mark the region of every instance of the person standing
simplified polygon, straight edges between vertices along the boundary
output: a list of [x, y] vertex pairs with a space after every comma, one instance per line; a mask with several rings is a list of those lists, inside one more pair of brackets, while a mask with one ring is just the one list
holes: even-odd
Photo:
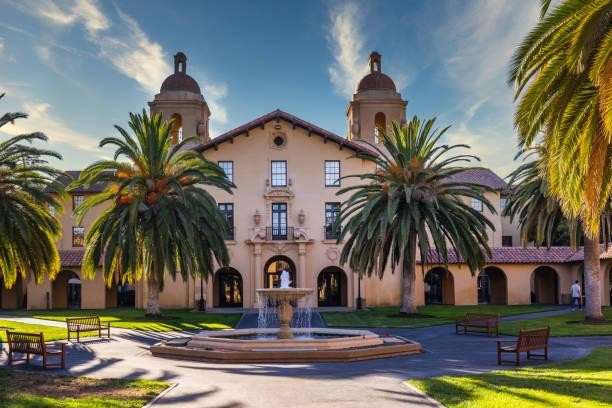
[[578, 280], [577, 279], [571, 287], [572, 305], [572, 310], [581, 309], [581, 287]]

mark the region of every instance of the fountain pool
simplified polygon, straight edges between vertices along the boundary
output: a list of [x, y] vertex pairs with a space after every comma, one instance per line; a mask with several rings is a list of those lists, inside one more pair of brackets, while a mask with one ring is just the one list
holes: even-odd
[[310, 312], [307, 306], [298, 310], [305, 318], [296, 319], [300, 322], [298, 327], [290, 327], [294, 312], [294, 305], [298, 304], [299, 300], [311, 294], [314, 290], [305, 288], [291, 288], [288, 271], [282, 271], [280, 288], [257, 289], [260, 306], [258, 324], [258, 328], [203, 331], [190, 338], [159, 343], [149, 348], [154, 356], [182, 358], [221, 362], [275, 362], [352, 361], [412, 354], [420, 352], [421, 348], [420, 344], [399, 336], [389, 336], [383, 337], [366, 330], [351, 330], [327, 328], [311, 328], [309, 318]]

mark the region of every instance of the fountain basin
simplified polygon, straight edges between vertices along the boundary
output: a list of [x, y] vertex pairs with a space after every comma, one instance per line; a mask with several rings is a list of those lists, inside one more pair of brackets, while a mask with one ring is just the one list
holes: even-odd
[[305, 329], [291, 329], [292, 333], [291, 339], [283, 338], [278, 328], [268, 329], [240, 329], [228, 331], [204, 331], [194, 336], [186, 346], [192, 348], [207, 348], [225, 350], [252, 351], [263, 350], [333, 350], [382, 345], [384, 343], [379, 336], [371, 332], [362, 330], [345, 330], [321, 328]]
[[293, 338], [289, 339], [279, 338], [279, 329], [242, 329], [200, 332], [183, 346], [168, 342], [161, 342], [149, 348], [154, 356], [223, 363], [292, 362], [356, 361], [416, 354], [421, 351], [421, 344], [399, 336], [389, 336], [381, 337], [369, 331], [320, 328], [311, 329], [291, 329]]

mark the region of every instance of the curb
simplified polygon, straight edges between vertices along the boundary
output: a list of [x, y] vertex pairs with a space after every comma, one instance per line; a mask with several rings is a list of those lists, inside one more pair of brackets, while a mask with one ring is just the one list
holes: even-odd
[[421, 397], [425, 400], [427, 401], [427, 406], [432, 407], [441, 408], [445, 408], [445, 406], [425, 393], [419, 389], [415, 387], [406, 381], [403, 381], [402, 384], [411, 391], [415, 394]]
[[169, 392], [178, 386], [178, 383], [172, 383], [165, 389], [142, 408], [150, 408], [152, 407], [162, 398]]

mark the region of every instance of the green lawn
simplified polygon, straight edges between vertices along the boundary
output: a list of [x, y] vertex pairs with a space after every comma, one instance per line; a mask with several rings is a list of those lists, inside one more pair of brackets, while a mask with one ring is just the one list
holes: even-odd
[[50, 341], [65, 340], [67, 336], [66, 328], [58, 328], [41, 325], [21, 323], [7, 320], [0, 320], [0, 338], [2, 342], [6, 342], [6, 330], [7, 330], [31, 333], [37, 333], [43, 332], [45, 341]]
[[135, 408], [143, 406], [170, 385], [162, 382], [135, 380], [99, 379], [80, 377], [57, 376], [41, 373], [25, 372], [0, 368], [0, 406], [8, 408], [101, 408]]
[[489, 373], [460, 377], [442, 377], [408, 381], [449, 408], [460, 407], [475, 407], [500, 408], [519, 407], [523, 408], [548, 407], [612, 407], [612, 347], [603, 347], [594, 350], [589, 356], [578, 360], [552, 365], [504, 371], [494, 371]]
[[452, 323], [458, 318], [469, 312], [475, 312], [498, 313], [505, 316], [546, 311], [554, 309], [548, 306], [526, 305], [510, 306], [496, 305], [461, 306], [446, 305], [419, 306], [418, 310], [422, 317], [410, 318], [400, 315], [398, 307], [391, 307], [373, 308], [365, 310], [348, 312], [327, 312], [321, 313], [328, 326], [343, 327], [394, 327], [413, 328]]
[[180, 330], [193, 330], [210, 329], [208, 330], [231, 328], [237, 323], [241, 316], [240, 314], [218, 314], [195, 312], [188, 310], [168, 310], [162, 311], [162, 319], [158, 320], [146, 318], [144, 310], [132, 309], [107, 309], [105, 310], [51, 310], [10, 311], [12, 315], [33, 317], [43, 319], [59, 321], [64, 321], [68, 317], [99, 315], [103, 322], [110, 321], [111, 327], [153, 331], [158, 332]]
[[[517, 335], [520, 329], [528, 329], [532, 328], [550, 326], [552, 336], [579, 336], [602, 335], [612, 335], [612, 324], [603, 324], [597, 325], [580, 323], [584, 318], [584, 312], [574, 312], [570, 313], [551, 317], [501, 323], [501, 334]], [[607, 320], [612, 322], [612, 308], [603, 308], [604, 314]]]

